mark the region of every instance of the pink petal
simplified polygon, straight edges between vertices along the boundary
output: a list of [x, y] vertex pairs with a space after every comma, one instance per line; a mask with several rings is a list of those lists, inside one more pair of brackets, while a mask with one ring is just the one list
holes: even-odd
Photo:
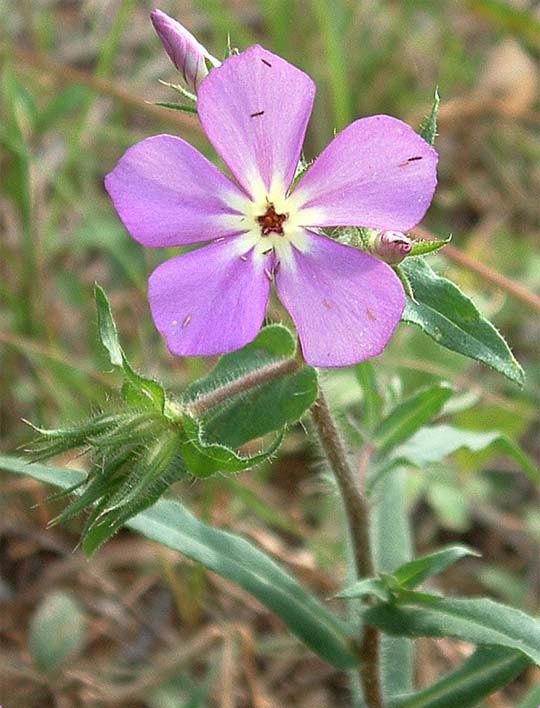
[[238, 189], [203, 156], [193, 147], [179, 138], [167, 135], [158, 135], [139, 142], [127, 150], [114, 169], [106, 177], [105, 186], [123, 223], [134, 239], [149, 247], [167, 247], [211, 240], [231, 233], [231, 228], [227, 226], [227, 215], [238, 213], [228, 204], [245, 198]]
[[321, 154], [296, 186], [295, 194], [309, 211], [309, 226], [362, 226], [380, 229], [406, 231], [420, 222], [431, 202], [436, 185], [437, 153], [405, 123], [392, 117], [380, 115], [358, 120], [340, 132]]
[[293, 248], [292, 260], [281, 263], [275, 278], [278, 295], [295, 322], [306, 362], [317, 367], [340, 367], [353, 364], [381, 353], [391, 337], [399, 321], [405, 305], [405, 296], [401, 282], [389, 266], [370, 255], [310, 232], [310, 248], [303, 253]]
[[256, 45], [238, 55], [230, 57], [218, 68], [211, 71], [201, 84], [198, 95], [198, 109], [200, 120], [209, 139], [241, 186], [252, 196], [254, 189], [270, 189], [272, 182], [287, 189], [293, 179], [315, 95], [315, 85], [307, 75], [279, 57]]
[[266, 265], [264, 261], [254, 259], [251, 250], [244, 254], [238, 239], [232, 238], [220, 243], [211, 244], [165, 262], [152, 273], [149, 280], [149, 300], [153, 318], [157, 328], [165, 339], [171, 353], [180, 356], [194, 356], [220, 354], [238, 349], [255, 338], [263, 322], [270, 291], [270, 283], [264, 272]]

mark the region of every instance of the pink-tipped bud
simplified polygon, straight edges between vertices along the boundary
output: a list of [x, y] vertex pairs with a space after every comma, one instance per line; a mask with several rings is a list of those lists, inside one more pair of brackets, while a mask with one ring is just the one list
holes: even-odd
[[214, 66], [219, 66], [220, 62], [209, 53], [204, 46], [199, 43], [195, 37], [178, 22], [159, 9], [154, 9], [151, 14], [151, 20], [158, 36], [164, 48], [174, 65], [182, 74], [187, 87], [192, 91], [196, 92], [201, 82], [208, 73], [207, 60]]
[[372, 254], [391, 265], [395, 265], [401, 262], [405, 257], [411, 253], [413, 245], [412, 239], [400, 232], [394, 231], [382, 231], [377, 234], [373, 243], [372, 250]]

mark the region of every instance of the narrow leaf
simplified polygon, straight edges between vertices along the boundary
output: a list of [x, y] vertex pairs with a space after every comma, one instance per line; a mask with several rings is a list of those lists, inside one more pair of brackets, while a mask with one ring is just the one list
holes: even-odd
[[442, 599], [420, 606], [380, 606], [367, 610], [364, 615], [365, 621], [373, 624], [383, 631], [400, 636], [417, 637], [423, 636], [438, 637], [452, 637], [475, 644], [490, 644], [519, 650], [535, 663], [540, 665], [540, 621], [518, 610], [487, 599]]
[[114, 366], [122, 367], [123, 361], [123, 353], [120, 345], [116, 326], [108, 299], [102, 287], [97, 283], [95, 283], [95, 296], [98, 324], [98, 330], [101, 342], [108, 352], [111, 364]]
[[[352, 640], [347, 627], [341, 619], [334, 615], [313, 595], [271, 558], [241, 537], [207, 526], [197, 519], [177, 501], [160, 499], [153, 507], [139, 514], [128, 522], [127, 526], [156, 542], [181, 552], [188, 557], [238, 584], [279, 617], [297, 637], [328, 663], [339, 668], [347, 668], [358, 664], [358, 658], [352, 648]], [[16, 458], [0, 455], [0, 469], [30, 476], [46, 483], [66, 488], [84, 479], [84, 473], [43, 465], [27, 464]]]
[[[394, 473], [381, 480], [377, 492], [377, 498], [372, 508], [372, 540], [375, 564], [379, 572], [388, 574], [412, 558], [412, 534], [408, 504], [408, 496], [406, 492], [407, 476], [406, 469], [397, 469]], [[414, 642], [407, 638], [384, 635], [381, 638], [381, 658], [383, 685], [390, 695], [411, 691], [414, 685], [415, 649]]]
[[438, 87], [435, 90], [432, 106], [430, 113], [420, 126], [419, 133], [422, 138], [431, 145], [434, 144], [437, 133], [437, 120], [440, 103], [440, 97]]
[[95, 282], [95, 295], [98, 323], [98, 329], [101, 342], [108, 352], [111, 364], [122, 369], [125, 379], [122, 391], [124, 400], [134, 407], [150, 407], [163, 412], [165, 403], [165, 393], [162, 386], [157, 382], [140, 375], [132, 368], [120, 345], [116, 326], [109, 301], [103, 289], [99, 284]]
[[452, 238], [452, 235], [448, 235], [448, 237], [443, 239], [427, 240], [415, 240], [413, 243], [412, 249], [409, 256], [420, 256], [435, 252], [451, 242]]
[[483, 363], [505, 376], [522, 387], [524, 380], [524, 372], [502, 336], [488, 320], [483, 317], [470, 298], [463, 294], [455, 284], [435, 273], [423, 259], [411, 258], [405, 260], [400, 266], [411, 284], [415, 299], [408, 298], [406, 308], [402, 317], [404, 321], [417, 325], [440, 345]]
[[174, 102], [154, 102], [153, 105], [155, 105], [166, 108], [186, 112], [192, 114], [197, 114], [197, 108], [193, 106], [178, 103]]
[[388, 589], [384, 580], [377, 578], [366, 578], [356, 582], [338, 593], [335, 597], [342, 599], [347, 599], [362, 598], [371, 595], [379, 599], [384, 602], [389, 602], [390, 596]]
[[516, 443], [506, 436], [498, 432], [482, 432], [459, 429], [453, 426], [441, 424], [442, 425], [428, 426], [417, 431], [407, 442], [395, 449], [392, 456], [397, 460], [423, 468], [427, 465], [445, 460], [448, 456], [464, 448], [474, 452], [488, 450], [496, 454], [506, 455], [514, 459], [522, 468], [533, 482], [538, 482], [540, 478], [540, 471], [532, 460]]
[[530, 662], [522, 653], [502, 647], [480, 646], [470, 658], [460, 667], [429, 687], [416, 693], [395, 697], [389, 701], [388, 708], [457, 708], [472, 708], [496, 691], [503, 688], [520, 675]]
[[423, 583], [426, 579], [442, 572], [459, 560], [466, 556], [480, 556], [475, 551], [465, 546], [451, 546], [431, 554], [417, 558], [403, 565], [394, 572], [393, 576], [399, 585], [405, 588], [412, 589]]
[[380, 451], [384, 452], [403, 442], [440, 412], [445, 403], [452, 396], [452, 388], [442, 383], [420, 390], [398, 405], [382, 423], [378, 428], [375, 435], [375, 441]]
[[361, 387], [363, 393], [362, 408], [362, 418], [367, 429], [371, 431], [379, 424], [381, 416], [383, 401], [377, 387], [377, 382], [374, 368], [371, 362], [368, 360], [354, 366], [354, 370], [357, 380]]

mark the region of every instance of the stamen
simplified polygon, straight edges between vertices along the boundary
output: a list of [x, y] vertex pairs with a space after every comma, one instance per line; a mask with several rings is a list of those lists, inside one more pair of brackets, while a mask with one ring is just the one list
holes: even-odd
[[266, 267], [264, 270], [264, 273], [269, 281], [272, 282], [273, 280], [273, 275]]
[[277, 213], [273, 204], [269, 203], [265, 213], [257, 218], [257, 222], [261, 225], [261, 233], [264, 237], [272, 233], [276, 233], [280, 235], [284, 235], [283, 222], [288, 218], [288, 214], [281, 214]]
[[184, 319], [182, 323], [182, 328], [184, 328], [188, 326], [192, 318], [192, 314], [188, 314]]

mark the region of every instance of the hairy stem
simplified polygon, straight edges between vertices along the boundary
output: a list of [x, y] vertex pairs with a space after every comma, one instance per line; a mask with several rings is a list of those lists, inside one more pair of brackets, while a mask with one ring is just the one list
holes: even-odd
[[189, 413], [196, 417], [215, 407], [229, 399], [250, 389], [286, 375], [293, 373], [300, 368], [299, 362], [294, 359], [287, 359], [278, 363], [270, 364], [255, 371], [249, 373], [214, 390], [200, 396], [197, 400], [190, 402], [187, 406]]
[[[336, 479], [342, 497], [355, 559], [356, 571], [359, 577], [367, 577], [375, 574], [370, 541], [369, 510], [367, 501], [349, 463], [344, 444], [323, 393], [321, 391], [311, 411], [313, 420], [321, 443]], [[359, 648], [360, 666], [360, 676], [364, 693], [364, 700], [369, 708], [383, 708], [383, 702], [379, 671], [379, 634], [375, 628], [368, 625], [364, 627], [362, 640]]]

